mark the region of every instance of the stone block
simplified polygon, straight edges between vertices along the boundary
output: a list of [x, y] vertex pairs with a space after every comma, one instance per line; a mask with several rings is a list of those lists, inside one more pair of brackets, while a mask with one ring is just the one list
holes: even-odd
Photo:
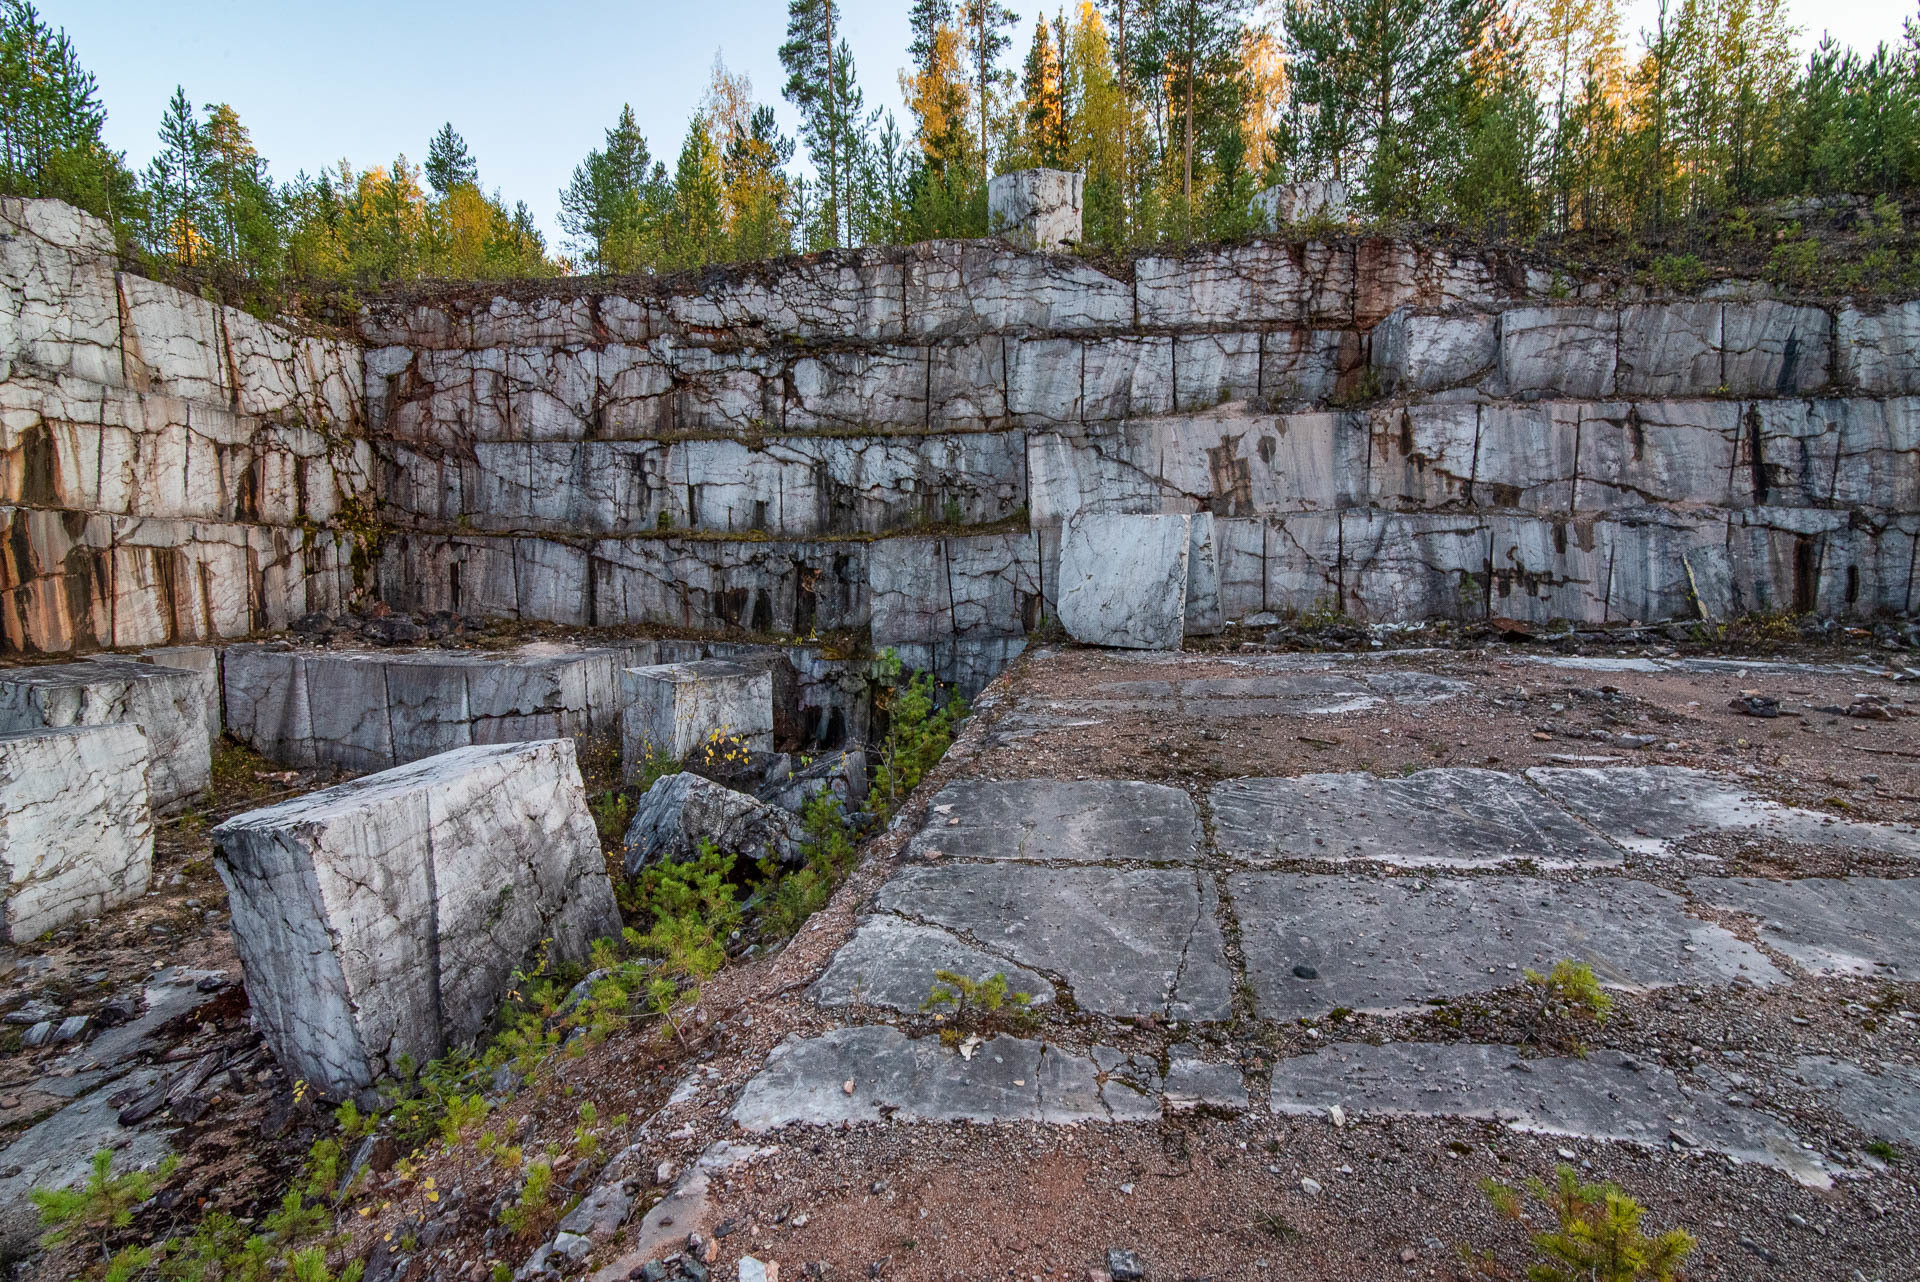
[[153, 828], [150, 811], [148, 737], [140, 725], [124, 723], [0, 734], [0, 940], [22, 943], [145, 894], [152, 872]]
[[1384, 390], [1390, 393], [1428, 393], [1451, 388], [1472, 386], [1492, 372], [1498, 360], [1499, 349], [1497, 317], [1490, 313], [1429, 314], [1401, 308], [1388, 316], [1373, 330], [1372, 363]]
[[181, 645], [151, 648], [136, 656], [142, 661], [160, 667], [186, 669], [206, 676], [207, 725], [210, 745], [216, 744], [224, 729], [221, 702], [220, 650], [212, 646]]
[[206, 720], [214, 679], [205, 672], [156, 665], [115, 657], [104, 657], [75, 663], [0, 671], [0, 733], [40, 729], [132, 722], [145, 730], [150, 750], [152, 803], [157, 808], [166, 808], [203, 792], [211, 782], [211, 732]]
[[1557, 396], [1581, 399], [1605, 399], [1614, 396], [1619, 350], [1620, 317], [1616, 309], [1576, 306], [1512, 308], [1501, 315], [1499, 377], [1507, 394], [1523, 400]]
[[1920, 394], [1920, 299], [1867, 311], [1851, 305], [1840, 310], [1835, 323], [1838, 357], [1835, 377], [1846, 387], [1868, 393], [1907, 395]]
[[1072, 638], [1086, 644], [1131, 648], [1177, 650], [1184, 636], [1192, 519], [1183, 515], [1124, 516], [1080, 515], [1066, 520], [1062, 534], [1057, 602], [1061, 624]]
[[660, 862], [683, 862], [697, 859], [701, 843], [709, 840], [718, 850], [740, 856], [749, 865], [761, 860], [797, 865], [804, 834], [798, 820], [788, 810], [687, 771], [660, 778], [641, 799], [624, 838], [624, 867], [630, 876]]
[[990, 230], [1022, 248], [1049, 251], [1077, 246], [1082, 238], [1082, 203], [1084, 176], [1077, 172], [1038, 168], [998, 175], [989, 182], [988, 199]]
[[622, 761], [630, 779], [649, 753], [676, 761], [685, 760], [698, 748], [717, 738], [738, 739], [750, 750], [770, 751], [773, 742], [772, 680], [770, 672], [721, 659], [627, 668], [620, 675], [622, 698]]
[[460, 749], [231, 819], [214, 830], [217, 866], [230, 896], [235, 944], [244, 966], [251, 1005], [283, 1067], [331, 1098], [363, 1095], [406, 1054], [423, 1063], [485, 1030], [519, 967], [543, 942], [550, 961], [580, 960], [594, 939], [617, 932], [619, 917], [570, 741], [559, 740]]
[[1273, 185], [1256, 194], [1251, 201], [1250, 212], [1265, 228], [1274, 229], [1315, 219], [1344, 220], [1349, 213], [1349, 193], [1345, 183], [1337, 179], [1303, 181]]

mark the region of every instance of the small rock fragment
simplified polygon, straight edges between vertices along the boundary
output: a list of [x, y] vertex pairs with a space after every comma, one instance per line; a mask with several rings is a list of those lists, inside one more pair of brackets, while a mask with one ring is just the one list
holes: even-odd
[[1137, 1253], [1131, 1250], [1114, 1247], [1107, 1251], [1107, 1272], [1111, 1277], [1113, 1282], [1142, 1282], [1146, 1277], [1146, 1266]]

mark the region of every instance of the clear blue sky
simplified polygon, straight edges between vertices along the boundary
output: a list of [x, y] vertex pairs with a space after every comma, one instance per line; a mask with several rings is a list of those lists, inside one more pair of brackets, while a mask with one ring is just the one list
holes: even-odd
[[[198, 105], [221, 100], [234, 105], [278, 179], [347, 159], [361, 166], [388, 161], [399, 151], [418, 163], [433, 132], [449, 119], [469, 141], [485, 183], [529, 204], [556, 245], [558, 192], [581, 157], [599, 142], [624, 101], [632, 104], [655, 155], [672, 162], [718, 50], [732, 70], [750, 75], [758, 100], [776, 104], [790, 133], [796, 119], [782, 99], [777, 50], [785, 31], [785, 0], [554, 0], [538, 5], [497, 0], [342, 0], [41, 0], [45, 19], [68, 30], [85, 65], [97, 74], [109, 113], [108, 140], [137, 166], [149, 159], [160, 114], [177, 83]], [[845, 25], [868, 104], [901, 109], [896, 73], [906, 60], [908, 0], [844, 0]], [[1787, 0], [1808, 44], [1822, 28], [1857, 46], [1899, 37], [1901, 19], [1917, 10], [1913, 0]], [[1656, 0], [1627, 0], [1628, 30], [1650, 25]], [[1010, 0], [1027, 25], [1035, 0]]]

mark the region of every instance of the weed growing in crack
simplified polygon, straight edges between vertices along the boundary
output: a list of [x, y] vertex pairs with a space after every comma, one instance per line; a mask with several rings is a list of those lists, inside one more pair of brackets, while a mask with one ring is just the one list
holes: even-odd
[[1549, 973], [1545, 974], [1529, 969], [1524, 972], [1526, 982], [1543, 992], [1549, 1014], [1566, 1014], [1604, 1024], [1611, 1011], [1613, 999], [1602, 989], [1590, 965], [1563, 958], [1556, 962]]
[[976, 980], [957, 972], [942, 969], [935, 971], [935, 979], [921, 1008], [924, 1013], [940, 1013], [944, 1006], [955, 1019], [996, 1015], [1009, 1000], [1016, 1010], [1026, 1010], [1031, 1002], [1031, 995], [1024, 992], [1009, 992], [1005, 974], [997, 972], [984, 980]]

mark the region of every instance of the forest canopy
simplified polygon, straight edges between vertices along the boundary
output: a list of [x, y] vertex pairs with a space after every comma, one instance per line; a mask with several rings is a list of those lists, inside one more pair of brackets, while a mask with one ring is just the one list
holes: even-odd
[[[1348, 187], [1356, 216], [1375, 226], [1450, 226], [1501, 240], [1671, 238], [1674, 228], [1753, 228], [1752, 211], [1824, 196], [1866, 197], [1864, 217], [1899, 232], [1898, 196], [1920, 189], [1920, 16], [1908, 16], [1898, 39], [1861, 51], [1826, 42], [1800, 57], [1781, 0], [1660, 0], [1651, 30], [1627, 33], [1617, 0], [1280, 0], [1090, 0], [1025, 15], [996, 0], [908, 0], [912, 39], [896, 72], [907, 119], [867, 106], [837, 0], [790, 0], [779, 91], [798, 121], [797, 138], [783, 132], [774, 106], [718, 59], [681, 139], [649, 141], [625, 107], [558, 193], [563, 244], [547, 245], [525, 200], [507, 201], [451, 122], [426, 141], [424, 161], [349, 162], [276, 180], [234, 108], [177, 90], [159, 118], [154, 158], [138, 173], [102, 139], [107, 113], [73, 43], [26, 0], [0, 0], [0, 192], [65, 199], [110, 221], [127, 252], [155, 266], [274, 296], [303, 283], [369, 287], [401, 281], [657, 272], [827, 248], [987, 234], [987, 179], [1037, 165], [1085, 175], [1085, 247], [1102, 252], [1260, 231], [1254, 195], [1273, 183], [1336, 178]], [[1886, 258], [1854, 269], [1911, 274], [1917, 265]]]

